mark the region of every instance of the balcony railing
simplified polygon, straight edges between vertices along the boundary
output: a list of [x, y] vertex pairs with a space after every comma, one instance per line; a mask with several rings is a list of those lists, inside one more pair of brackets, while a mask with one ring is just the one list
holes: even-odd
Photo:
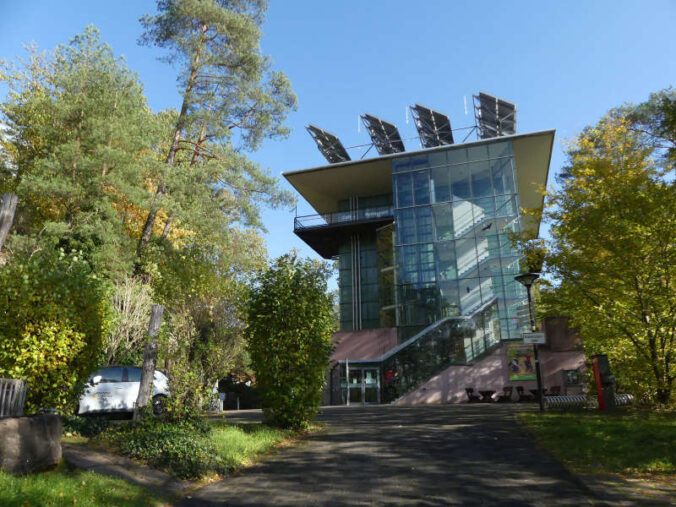
[[358, 222], [393, 218], [393, 206], [381, 206], [377, 207], [367, 208], [350, 211], [343, 211], [321, 214], [302, 216], [296, 217], [294, 221], [294, 231], [312, 228], [348, 224]]

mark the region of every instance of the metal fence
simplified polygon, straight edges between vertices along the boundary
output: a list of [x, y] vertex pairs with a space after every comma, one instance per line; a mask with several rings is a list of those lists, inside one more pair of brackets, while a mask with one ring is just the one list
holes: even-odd
[[[545, 396], [545, 408], [560, 408], [564, 409], [579, 408], [596, 408], [598, 404], [595, 398], [588, 399], [585, 395], [571, 395], [569, 396]], [[634, 401], [633, 395], [629, 394], [617, 394], [615, 397], [615, 406], [625, 406], [632, 405]]]
[[19, 417], [23, 415], [27, 385], [25, 381], [21, 380], [0, 378], [0, 418], [7, 417]]

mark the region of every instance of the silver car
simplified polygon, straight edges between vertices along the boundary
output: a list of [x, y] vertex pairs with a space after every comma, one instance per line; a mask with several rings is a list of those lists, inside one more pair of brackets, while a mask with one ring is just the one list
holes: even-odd
[[[129, 366], [111, 366], [100, 369], [91, 375], [84, 392], [79, 401], [78, 414], [121, 412], [133, 412], [140, 388], [141, 368]], [[168, 381], [167, 377], [160, 371], [154, 371], [152, 398], [153, 411], [157, 414], [162, 412], [165, 399], [169, 396]]]

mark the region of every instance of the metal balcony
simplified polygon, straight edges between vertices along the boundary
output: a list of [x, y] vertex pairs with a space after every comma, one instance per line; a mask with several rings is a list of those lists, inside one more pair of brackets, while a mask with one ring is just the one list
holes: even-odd
[[335, 257], [338, 253], [338, 249], [341, 241], [353, 233], [374, 230], [393, 221], [393, 208], [391, 205], [347, 211], [343, 211], [295, 217], [294, 222], [294, 233], [298, 236], [323, 257], [329, 259]]

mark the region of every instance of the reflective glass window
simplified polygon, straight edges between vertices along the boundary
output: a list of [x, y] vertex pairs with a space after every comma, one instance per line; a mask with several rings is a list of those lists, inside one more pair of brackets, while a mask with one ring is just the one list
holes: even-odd
[[399, 174], [395, 176], [397, 200], [398, 207], [405, 207], [413, 205], [413, 188], [410, 173], [406, 173], [404, 174]]
[[420, 205], [429, 204], [430, 202], [429, 176], [428, 171], [420, 171], [413, 174], [414, 186], [414, 196], [415, 204]]
[[454, 235], [453, 226], [453, 217], [450, 203], [444, 203], [442, 204], [437, 204], [432, 207], [434, 220], [434, 225], [435, 239], [438, 241], [443, 241], [453, 239]]
[[408, 244], [416, 242], [415, 227], [415, 211], [412, 207], [407, 209], [399, 210], [396, 214], [397, 220], [396, 227], [398, 235], [399, 244]]
[[449, 169], [445, 166], [434, 168], [431, 171], [431, 187], [433, 188], [434, 202], [445, 202], [451, 200], [449, 182]]
[[491, 169], [488, 162], [480, 162], [471, 165], [471, 185], [473, 198], [483, 197], [492, 195], [491, 178]]
[[432, 241], [433, 237], [432, 228], [432, 218], [431, 207], [427, 206], [415, 208], [417, 232], [417, 241], [419, 243]]
[[457, 199], [467, 199], [471, 197], [469, 178], [469, 169], [468, 165], [459, 165], [451, 168], [450, 174], [451, 188], [451, 192], [454, 200]]

